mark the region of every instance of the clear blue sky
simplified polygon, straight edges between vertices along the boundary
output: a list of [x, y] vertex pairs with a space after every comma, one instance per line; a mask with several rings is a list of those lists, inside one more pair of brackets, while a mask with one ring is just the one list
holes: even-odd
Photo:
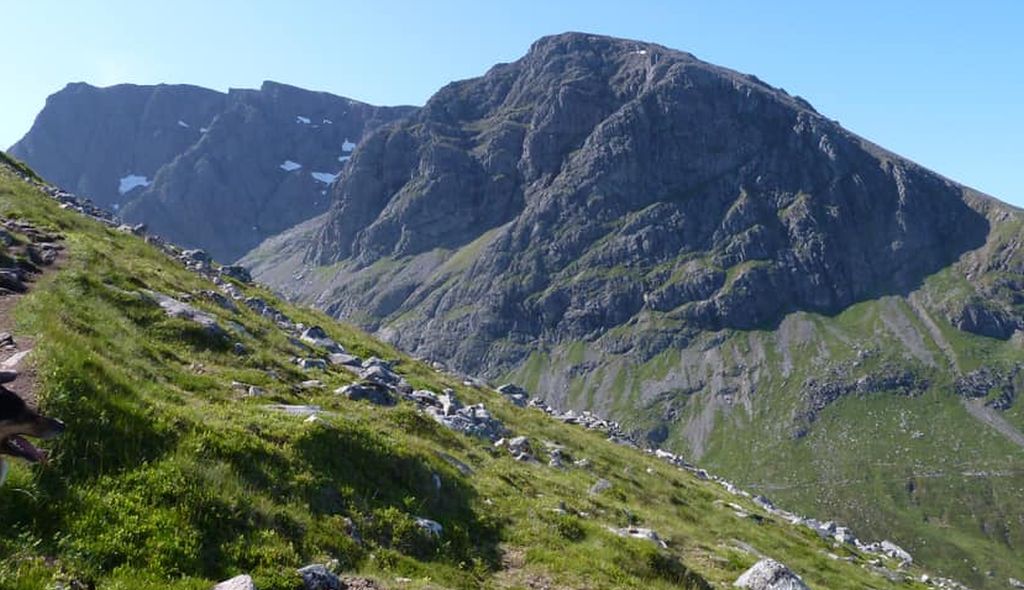
[[0, 0], [2, 50], [0, 54], [0, 146], [9, 146], [26, 131], [47, 96], [72, 80], [96, 84], [184, 82], [220, 89], [258, 86], [265, 78], [380, 104], [420, 104], [447, 81], [479, 75], [495, 62], [515, 60], [540, 35], [576, 30], [641, 39], [689, 51], [708, 61], [752, 74], [810, 100], [817, 109], [854, 131], [943, 174], [1024, 207], [1024, 64], [1024, 1], [862, 0], [856, 2], [591, 0], [273, 1]]

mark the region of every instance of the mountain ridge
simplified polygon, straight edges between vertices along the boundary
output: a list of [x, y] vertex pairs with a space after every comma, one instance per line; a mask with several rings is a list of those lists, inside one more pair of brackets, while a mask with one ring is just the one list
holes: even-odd
[[[259, 279], [287, 296], [363, 326], [406, 351], [485, 376], [515, 381], [556, 406], [605, 413], [658, 443], [753, 487], [782, 488], [784, 504], [841, 517], [874, 532], [900, 531], [898, 540], [981, 587], [987, 580], [952, 563], [1000, 569], [1020, 550], [1019, 501], [978, 501], [979, 497], [1005, 497], [1022, 475], [1020, 446], [969, 411], [968, 403], [987, 403], [1018, 432], [1024, 427], [1015, 402], [1019, 387], [1012, 378], [1021, 355], [1022, 218], [1018, 210], [928, 170], [840, 127], [805, 102], [758, 80], [654, 45], [579, 33], [542, 38], [521, 59], [443, 88], [418, 113], [368, 137], [335, 187], [329, 212], [271, 239], [241, 260]], [[959, 482], [951, 458], [971, 448], [967, 471], [1010, 474]], [[919, 482], [929, 472], [941, 473], [947, 496]], [[972, 516], [951, 516], [955, 499], [970, 504]], [[883, 401], [907, 418], [896, 422], [879, 408]], [[941, 532], [943, 520], [958, 522], [953, 535]], [[979, 372], [995, 375], [973, 390]], [[877, 482], [903, 480], [902, 490]], [[876, 459], [862, 465], [857, 453]]]
[[[128, 222], [151, 224], [153, 230], [184, 244], [207, 249], [219, 259], [230, 262], [266, 238], [327, 209], [326, 190], [366, 131], [412, 112], [413, 107], [379, 107], [327, 93], [266, 81], [257, 89], [230, 89], [225, 93], [184, 85], [119, 85], [101, 89], [82, 83], [72, 84], [51, 97], [26, 136], [12, 147], [12, 154], [22, 158], [61, 185], [88, 195], [102, 206], [117, 210]], [[137, 129], [128, 134], [119, 130], [134, 125]], [[66, 145], [76, 157], [65, 157]], [[203, 103], [205, 110], [197, 111], [195, 102]]]

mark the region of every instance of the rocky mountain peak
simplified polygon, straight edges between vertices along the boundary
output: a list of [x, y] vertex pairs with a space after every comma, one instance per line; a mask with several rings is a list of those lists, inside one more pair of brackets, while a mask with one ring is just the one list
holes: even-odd
[[[444, 295], [413, 278], [385, 296], [387, 307], [356, 294], [337, 307], [339, 313], [361, 315], [368, 307], [385, 316], [425, 306], [432, 310], [402, 344], [465, 361], [467, 370], [495, 360], [488, 347], [511, 331], [552, 339], [595, 337], [647, 311], [664, 314], [681, 327], [670, 337], [677, 341], [693, 331], [771, 326], [792, 310], [832, 313], [865, 298], [909, 291], [925, 277], [985, 242], [989, 222], [965, 201], [962, 188], [914, 164], [879, 150], [814, 111], [807, 103], [749, 76], [699, 61], [689, 54], [628, 40], [572, 33], [540, 39], [522, 59], [493, 67], [485, 76], [446, 85], [417, 115], [368, 137], [333, 191], [334, 204], [304, 258], [314, 264], [348, 263], [358, 270], [384, 259], [406, 259], [437, 251], [455, 251], [488, 236], [465, 269], [444, 278]], [[472, 321], [450, 325], [438, 319], [452, 309], [471, 310]], [[521, 358], [503, 343], [502, 352], [513, 362]]]

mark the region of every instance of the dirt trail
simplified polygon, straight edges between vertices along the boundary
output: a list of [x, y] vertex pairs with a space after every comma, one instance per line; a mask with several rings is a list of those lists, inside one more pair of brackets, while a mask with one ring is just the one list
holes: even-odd
[[30, 291], [40, 278], [59, 269], [66, 257], [60, 236], [43, 231], [23, 221], [0, 219], [0, 252], [4, 256], [0, 266], [0, 370], [18, 372], [17, 379], [1, 386], [18, 394], [31, 406], [35, 407], [38, 401], [35, 394], [36, 370], [28, 358], [36, 342], [29, 336], [13, 336], [15, 324], [12, 312], [22, 297]]
[[985, 405], [983, 400], [965, 400], [963, 402], [964, 406], [970, 415], [976, 419], [997, 431], [1009, 440], [1024, 449], [1024, 434], [1002, 416], [995, 410]]

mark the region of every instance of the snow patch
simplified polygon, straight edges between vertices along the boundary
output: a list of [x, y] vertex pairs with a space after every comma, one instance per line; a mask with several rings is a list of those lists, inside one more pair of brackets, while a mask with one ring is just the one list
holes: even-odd
[[311, 123], [311, 119], [308, 118], [303, 116], [296, 116], [296, 122], [299, 124], [305, 124], [307, 125]]
[[342, 149], [343, 152], [351, 152], [356, 148], [356, 144], [350, 141], [346, 138], [343, 144]]
[[287, 172], [291, 172], [302, 168], [302, 165], [296, 162], [289, 160], [285, 160], [279, 167], [283, 170]]
[[311, 175], [314, 179], [325, 184], [330, 184], [336, 180], [338, 176], [338, 173], [333, 174], [324, 172], [312, 172]]
[[348, 155], [343, 155], [338, 158], [339, 163], [340, 162], [345, 162], [347, 161], [352, 157]]
[[149, 186], [150, 182], [147, 177], [139, 175], [130, 174], [123, 177], [119, 181], [119, 193], [123, 195], [131, 191], [136, 188]]
[[184, 121], [179, 119], [176, 124], [181, 127], [186, 129], [190, 128], [190, 125], [185, 122]]
[[207, 133], [208, 129], [209, 128], [203, 127], [199, 129], [200, 133], [204, 134]]
[[325, 118], [326, 119], [323, 119], [322, 123], [326, 125], [333, 124], [333, 121]]

